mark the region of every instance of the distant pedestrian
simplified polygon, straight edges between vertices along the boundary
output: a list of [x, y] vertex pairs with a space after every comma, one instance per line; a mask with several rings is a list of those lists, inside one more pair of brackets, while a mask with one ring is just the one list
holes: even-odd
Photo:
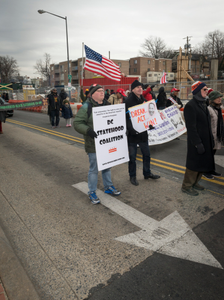
[[[224, 127], [222, 114], [221, 105], [222, 94], [220, 92], [216, 91], [212, 91], [209, 95], [210, 105], [208, 106], [208, 110], [210, 114], [211, 118], [211, 127], [214, 140], [214, 145], [213, 152], [215, 156], [216, 151], [220, 149], [224, 138]], [[209, 179], [214, 179], [214, 177], [219, 177], [222, 175], [214, 170], [211, 171], [213, 172], [208, 173], [204, 173], [203, 176]]]
[[[6, 112], [4, 111], [0, 111], [0, 134], [3, 134], [2, 125], [3, 121], [5, 124], [6, 116]], [[4, 100], [0, 97], [0, 106], [5, 104]]]
[[109, 103], [113, 105], [114, 104], [119, 104], [123, 103], [123, 99], [126, 98], [126, 95], [124, 90], [120, 88], [121, 89], [117, 89], [116, 94], [114, 94], [110, 95], [109, 99], [108, 100]]
[[73, 116], [72, 110], [70, 104], [68, 96], [64, 101], [63, 99], [62, 108], [62, 113], [63, 117], [66, 121], [66, 127], [71, 127], [71, 119]]
[[166, 108], [167, 101], [167, 97], [165, 92], [164, 87], [160, 87], [158, 96], [157, 97], [157, 101], [156, 103], [158, 110], [162, 110]]
[[197, 190], [204, 190], [204, 187], [199, 184], [198, 183], [201, 178], [203, 173], [207, 173], [212, 171], [215, 169], [213, 149], [213, 138], [211, 128], [211, 120], [209, 112], [206, 104], [207, 88], [205, 83], [199, 81], [192, 84], [192, 89], [193, 99], [188, 102], [185, 106], [184, 110], [184, 114], [187, 130], [187, 150], [186, 169], [182, 186], [182, 191], [192, 196], [197, 196], [198, 194]]
[[61, 89], [61, 91], [59, 95], [60, 101], [60, 106], [62, 106], [63, 101], [69, 96], [67, 94], [64, 89], [65, 88]]
[[142, 96], [148, 101], [152, 100], [153, 99], [152, 92], [151, 94], [152, 88], [156, 85], [149, 86], [145, 85], [147, 86], [143, 86], [146, 88], [143, 90]]
[[112, 88], [111, 90], [111, 94], [110, 92], [111, 95], [116, 93], [114, 91]]
[[183, 105], [179, 97], [178, 98], [178, 94], [180, 90], [176, 88], [172, 88], [171, 90], [170, 97], [169, 96], [166, 103], [166, 107], [168, 107], [174, 104], [175, 104], [175, 107], [176, 105], [179, 109], [183, 107]]
[[59, 118], [59, 113], [61, 109], [60, 97], [58, 96], [56, 88], [55, 87], [52, 91], [52, 92], [48, 97], [49, 105], [49, 109], [51, 118], [51, 122], [52, 128], [58, 127], [59, 126], [60, 116]]
[[108, 100], [110, 96], [110, 92], [109, 89], [106, 89], [105, 94], [105, 99]]
[[83, 86], [81, 86], [80, 92], [80, 96], [82, 104], [84, 104], [87, 99], [88, 99], [90, 95], [89, 94], [89, 89], [86, 89], [84, 94], [83, 90]]

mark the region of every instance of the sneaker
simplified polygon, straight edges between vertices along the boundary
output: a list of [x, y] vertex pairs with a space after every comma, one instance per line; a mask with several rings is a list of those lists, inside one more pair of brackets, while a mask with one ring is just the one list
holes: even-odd
[[67, 125], [66, 123], [66, 127], [69, 127], [68, 123]]
[[107, 190], [103, 191], [107, 194], [113, 195], [116, 196], [120, 195], [122, 193], [120, 191], [116, 190], [114, 186], [109, 187]]
[[56, 127], [57, 126], [52, 126], [52, 129], [55, 129]]
[[219, 173], [216, 173], [218, 172], [214, 171], [210, 173], [212, 174], [211, 175], [215, 177], [219, 177], [223, 174]]
[[100, 202], [100, 201], [95, 192], [93, 192], [89, 194], [89, 199], [90, 199], [92, 204], [99, 204]]
[[208, 179], [214, 179], [214, 176], [210, 173], [204, 173], [202, 176]]
[[181, 188], [182, 192], [189, 194], [187, 195], [196, 196], [200, 194], [192, 188], [187, 188], [189, 189], [182, 188], [182, 190]]

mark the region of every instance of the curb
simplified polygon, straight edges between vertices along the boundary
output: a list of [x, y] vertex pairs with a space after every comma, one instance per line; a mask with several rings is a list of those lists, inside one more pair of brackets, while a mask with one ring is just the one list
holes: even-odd
[[[32, 283], [23, 268], [19, 260], [15, 254], [12, 248], [1, 227], [0, 228], [0, 300], [8, 300], [6, 299], [13, 300], [40, 300], [40, 299]], [[7, 295], [7, 297], [4, 296]]]

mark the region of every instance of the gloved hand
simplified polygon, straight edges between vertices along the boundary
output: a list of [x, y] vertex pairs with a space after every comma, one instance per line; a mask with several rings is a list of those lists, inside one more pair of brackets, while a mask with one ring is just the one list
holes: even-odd
[[149, 86], [151, 87], [152, 90], [155, 86], [156, 85], [154, 85]]
[[200, 155], [204, 153], [205, 153], [204, 145], [201, 143], [197, 145], [196, 146], [198, 154], [200, 154]]
[[153, 125], [150, 124], [149, 126], [149, 130], [150, 130], [154, 129]]
[[182, 106], [177, 103], [175, 103], [174, 106], [178, 108], [179, 108], [181, 107]]
[[94, 139], [95, 138], [97, 138], [97, 136], [96, 132], [92, 129], [90, 128], [87, 132], [87, 133], [90, 137]]

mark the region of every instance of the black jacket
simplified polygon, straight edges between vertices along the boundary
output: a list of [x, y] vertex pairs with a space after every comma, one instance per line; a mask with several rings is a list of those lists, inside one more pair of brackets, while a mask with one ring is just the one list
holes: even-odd
[[55, 98], [53, 94], [51, 93], [48, 97], [49, 110], [51, 111], [52, 110], [60, 110], [60, 109], [62, 106], [62, 104], [60, 100], [60, 98], [57, 94], [57, 102], [55, 102]]
[[[182, 106], [180, 108], [184, 107], [183, 106], [183, 105], [179, 97], [173, 95], [173, 97], [171, 94], [171, 96], [177, 103], [178, 104]], [[173, 105], [173, 103], [170, 99], [169, 101], [169, 97], [167, 100], [166, 107], [168, 107], [172, 105]]]
[[142, 96], [141, 95], [139, 99], [132, 91], [124, 102], [126, 106], [126, 119], [128, 135], [128, 142], [131, 143], [137, 143], [144, 142], [148, 141], [148, 136], [147, 131], [141, 132], [143, 133], [137, 133], [136, 135], [136, 132], [133, 127], [132, 124], [129, 113], [128, 114], [129, 107], [132, 107], [143, 103], [146, 102], [146, 99]]
[[166, 107], [167, 99], [166, 92], [165, 94], [164, 87], [162, 87], [159, 89], [159, 93], [157, 97], [158, 100], [156, 104], [158, 109], [161, 107]]
[[[184, 109], [184, 114], [187, 130], [187, 154], [186, 167], [192, 171], [203, 172], [208, 172], [213, 171], [215, 167], [214, 162], [213, 145], [214, 145], [212, 133], [211, 128], [211, 122], [209, 113], [206, 104], [203, 108], [202, 103], [193, 98], [186, 105]], [[202, 143], [205, 149], [205, 153], [199, 154], [196, 146], [201, 143]]]

